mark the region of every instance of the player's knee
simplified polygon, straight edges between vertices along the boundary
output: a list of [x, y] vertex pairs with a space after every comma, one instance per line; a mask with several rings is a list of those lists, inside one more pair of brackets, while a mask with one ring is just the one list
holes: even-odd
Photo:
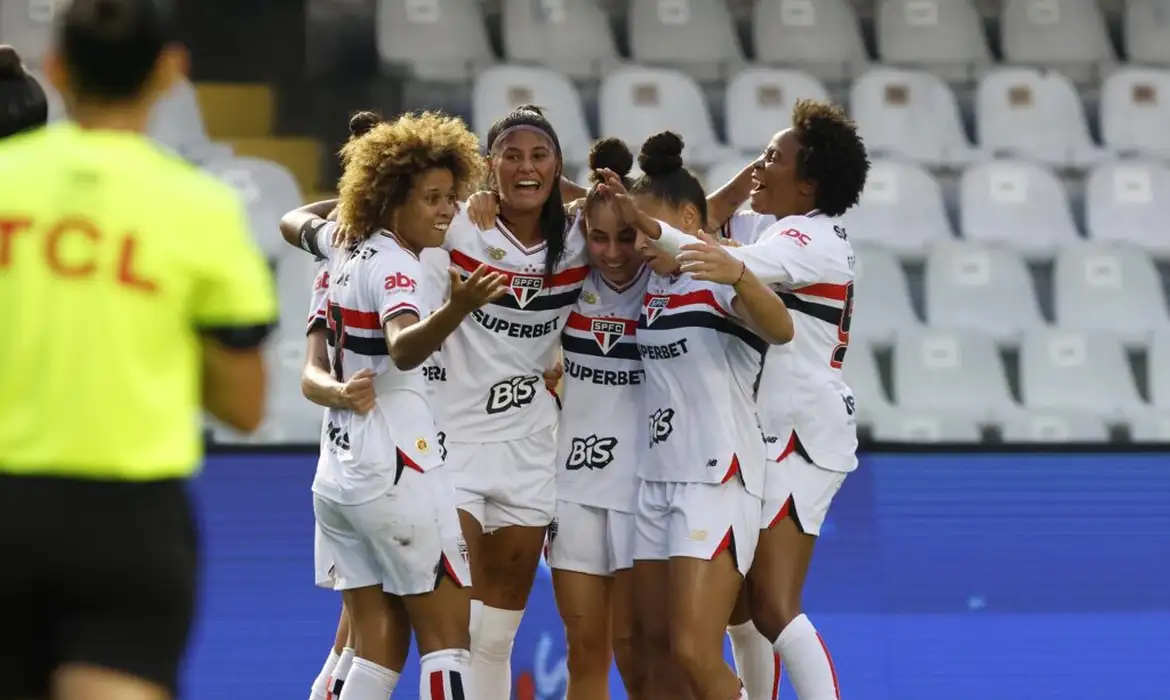
[[[671, 657], [692, 680], [702, 679], [713, 658], [722, 659], [721, 649], [712, 651], [711, 644], [701, 638], [685, 625], [680, 625], [672, 628], [670, 635], [670, 647]], [[722, 645], [722, 638], [718, 642]]]
[[632, 635], [615, 635], [612, 643], [614, 659], [625, 686], [636, 696], [640, 694], [640, 689], [644, 681], [644, 670], [643, 665], [639, 663], [639, 657], [635, 650], [636, 645]]
[[491, 662], [505, 662], [510, 658], [513, 645], [522, 617], [522, 611], [505, 610], [484, 606], [478, 623], [471, 638], [471, 653]]
[[573, 621], [566, 621], [566, 635], [568, 650], [567, 664], [570, 675], [579, 677], [603, 674], [608, 670], [609, 660], [609, 650], [604, 626], [592, 624], [593, 620], [578, 620], [575, 625]]
[[801, 614], [801, 603], [799, 595], [783, 595], [777, 592], [773, 591], [771, 595], [755, 599], [752, 606], [752, 619], [757, 630], [768, 640], [775, 640], [789, 623]]

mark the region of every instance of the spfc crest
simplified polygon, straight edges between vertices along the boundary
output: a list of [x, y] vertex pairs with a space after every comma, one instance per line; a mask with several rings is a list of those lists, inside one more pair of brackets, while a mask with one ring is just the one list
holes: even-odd
[[648, 326], [653, 323], [660, 314], [668, 305], [669, 296], [650, 296], [645, 306], [645, 313]]
[[529, 275], [513, 275], [510, 288], [512, 294], [520, 308], [525, 308], [533, 298], [539, 294], [543, 287], [543, 278], [539, 276]]
[[487, 251], [488, 256], [494, 261], [498, 262], [502, 260], [506, 257], [506, 251], [502, 249], [488, 246]]
[[604, 354], [608, 354], [611, 349], [625, 334], [625, 326], [624, 322], [604, 319], [593, 319], [591, 322], [591, 332]]

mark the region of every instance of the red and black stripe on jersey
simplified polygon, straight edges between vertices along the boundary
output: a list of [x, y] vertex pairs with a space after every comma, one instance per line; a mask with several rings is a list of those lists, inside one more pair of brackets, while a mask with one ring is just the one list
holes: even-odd
[[[331, 319], [326, 331], [326, 340], [329, 347], [336, 348], [337, 329], [342, 328], [343, 349], [363, 356], [387, 356], [388, 352], [385, 337], [382, 333], [384, 323], [401, 314], [410, 313], [420, 315], [418, 309], [412, 304], [404, 303], [390, 309], [380, 319], [378, 313], [345, 308], [330, 302], [327, 313]], [[378, 335], [372, 336], [356, 335], [347, 331], [354, 330], [377, 331]]]
[[[697, 290], [681, 294], [657, 295], [647, 293], [644, 299], [643, 310], [639, 317], [637, 328], [647, 330], [667, 330], [687, 328], [705, 328], [734, 336], [762, 355], [766, 352], [769, 346], [766, 341], [741, 324], [728, 317], [709, 290]], [[696, 309], [667, 314], [663, 313], [657, 316], [652, 323], [648, 322], [645, 307], [655, 297], [662, 298], [664, 295], [668, 299], [663, 310], [695, 305]]]
[[[466, 279], [480, 266], [485, 267], [487, 271], [501, 274], [506, 277], [505, 285], [510, 291], [489, 304], [491, 305], [521, 311], [545, 311], [562, 309], [576, 303], [589, 270], [587, 266], [572, 268], [554, 274], [548, 279], [541, 273], [524, 274], [501, 269], [480, 261], [458, 250], [450, 250], [450, 261], [458, 268], [462, 278]], [[523, 304], [515, 291], [518, 280], [539, 280], [541, 289]]]
[[[633, 321], [624, 319], [607, 317], [599, 318], [588, 317], [574, 311], [570, 315], [565, 325], [565, 329], [562, 333], [562, 350], [567, 353], [574, 353], [604, 358], [639, 361], [641, 358], [635, 337], [637, 324]], [[586, 338], [568, 333], [569, 329], [580, 332], [591, 334], [595, 332], [593, 321], [600, 321], [612, 324], [623, 324], [624, 330], [622, 337], [615, 340], [606, 352], [601, 342], [592, 338]]]
[[777, 288], [773, 289], [790, 311], [802, 313], [837, 327], [841, 327], [846, 307], [836, 307], [803, 298], [799, 295], [815, 297], [840, 302], [847, 306], [851, 300], [852, 284], [839, 284], [821, 283], [786, 291]]

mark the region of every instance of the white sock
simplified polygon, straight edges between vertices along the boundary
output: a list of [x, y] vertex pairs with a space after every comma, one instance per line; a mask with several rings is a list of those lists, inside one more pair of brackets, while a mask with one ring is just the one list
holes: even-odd
[[726, 628], [731, 640], [736, 670], [743, 683], [746, 696], [752, 700], [776, 700], [778, 688], [777, 678], [778, 674], [779, 658], [771, 643], [757, 631], [753, 622], [749, 621], [744, 623]]
[[741, 689], [738, 696], [737, 695], [737, 700], [751, 700], [751, 699], [745, 686], [741, 686]]
[[420, 700], [465, 700], [478, 697], [469, 689], [468, 676], [470, 657], [468, 649], [448, 649], [430, 653], [420, 658]]
[[470, 603], [470, 618], [469, 631], [473, 638], [476, 634], [484, 606], [483, 602], [473, 598]]
[[354, 658], [349, 673], [344, 683], [344, 688], [338, 700], [387, 700], [393, 692], [400, 674], [363, 658]]
[[311, 687], [310, 700], [328, 700], [329, 684], [329, 680], [341, 656], [332, 648], [323, 667]]
[[783, 630], [774, 644], [774, 648], [784, 661], [798, 700], [840, 700], [840, 693], [836, 673], [828, 650], [816, 629], [805, 615], [801, 614], [790, 622]]
[[471, 639], [471, 680], [478, 694], [478, 700], [511, 700], [511, 672], [510, 659], [514, 640], [522, 619], [523, 611], [504, 610], [484, 605], [479, 617], [479, 622]]
[[354, 659], [354, 649], [350, 647], [345, 647], [339, 657], [328, 683], [328, 691], [326, 697], [329, 700], [337, 700], [341, 693], [346, 679]]

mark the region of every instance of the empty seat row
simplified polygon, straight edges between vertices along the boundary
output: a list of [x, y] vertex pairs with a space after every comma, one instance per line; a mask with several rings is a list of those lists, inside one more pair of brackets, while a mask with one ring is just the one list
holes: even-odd
[[940, 442], [961, 444], [986, 442], [994, 430], [998, 432], [998, 442], [1044, 444], [1117, 442], [1113, 428], [1122, 427], [1130, 443], [1149, 443], [1164, 445], [1170, 442], [1170, 411], [1153, 411], [1112, 423], [1094, 415], [1073, 411], [1036, 409], [1019, 411], [1007, 419], [983, 421], [968, 415], [943, 411], [899, 409], [875, 417], [861, 428], [868, 428], [870, 438], [885, 442], [927, 444]]
[[[933, 247], [926, 258], [922, 289], [926, 324], [933, 328], [982, 333], [1006, 344], [1015, 341], [1023, 334], [1048, 325], [1041, 311], [1036, 284], [1022, 258], [1007, 249], [956, 242]], [[1090, 331], [1113, 337], [1128, 345], [1140, 346], [1152, 332], [1170, 329], [1170, 318], [1162, 282], [1154, 263], [1142, 252], [1124, 245], [1084, 244], [1064, 248], [1058, 253], [1052, 272], [1053, 321], [1061, 329]], [[877, 343], [889, 343], [898, 333], [921, 330], [923, 325], [914, 309], [905, 271], [889, 251], [856, 244], [856, 294], [851, 335]]]
[[890, 415], [912, 416], [918, 423], [924, 414], [936, 414], [944, 431], [948, 426], [1029, 423], [1028, 414], [1050, 416], [1049, 423], [1096, 426], [1137, 422], [1146, 424], [1170, 414], [1170, 331], [1155, 333], [1148, 346], [1146, 392], [1140, 391], [1125, 350], [1117, 339], [1089, 332], [1047, 329], [1033, 331], [1024, 336], [1018, 355], [1019, 398], [1013, 395], [1004, 360], [991, 336], [974, 331], [928, 330], [900, 332], [892, 349], [888, 395], [874, 353], [865, 343], [852, 342], [843, 369], [855, 394], [861, 423], [877, 424]]

